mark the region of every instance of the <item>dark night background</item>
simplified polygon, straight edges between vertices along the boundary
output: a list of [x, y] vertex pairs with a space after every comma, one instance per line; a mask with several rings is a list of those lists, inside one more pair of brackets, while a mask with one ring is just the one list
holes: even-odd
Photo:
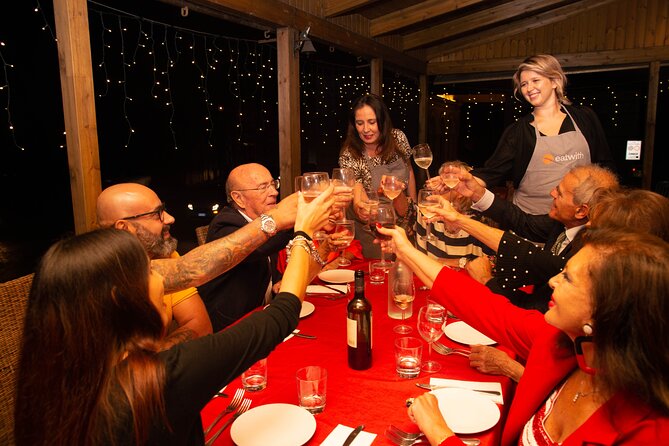
[[[275, 35], [192, 13], [182, 18], [178, 8], [153, 1], [112, 1], [115, 11], [95, 2], [88, 3], [95, 88], [99, 148], [103, 187], [121, 181], [143, 181], [157, 192], [177, 220], [171, 231], [180, 241], [179, 250], [184, 253], [195, 245], [194, 227], [209, 223], [213, 203], [223, 204], [222, 184], [233, 166], [248, 162], [259, 162], [279, 176], [275, 42], [258, 43]], [[0, 73], [0, 182], [2, 206], [0, 213], [0, 282], [34, 270], [35, 261], [52, 241], [74, 232], [52, 4], [49, 0], [28, 0], [14, 4], [14, 13], [0, 16], [0, 53], [5, 70]], [[431, 86], [428, 140], [436, 155], [430, 171], [452, 156], [481, 166], [494, 149], [504, 128], [530, 109], [513, 98], [511, 78], [501, 80]], [[335, 167], [351, 101], [369, 90], [369, 64], [365, 60], [314, 41], [318, 53], [301, 57], [301, 85], [302, 169], [328, 171]], [[648, 69], [639, 69], [570, 75], [567, 93], [574, 103], [589, 105], [596, 111], [604, 127], [623, 183], [639, 187], [642, 161], [624, 161], [626, 140], [643, 140], [645, 122]], [[384, 99], [389, 106], [395, 126], [404, 130], [413, 146], [418, 142], [418, 88], [416, 80], [387, 69], [384, 74]], [[668, 180], [667, 157], [668, 69], [662, 67], [654, 158], [653, 185]], [[504, 102], [468, 104], [461, 106], [457, 126], [440, 112], [445, 103], [436, 94], [505, 94]]]

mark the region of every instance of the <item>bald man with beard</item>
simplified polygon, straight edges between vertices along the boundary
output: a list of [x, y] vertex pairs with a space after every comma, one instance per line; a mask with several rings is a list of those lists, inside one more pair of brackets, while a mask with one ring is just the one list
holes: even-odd
[[[177, 240], [171, 236], [169, 230], [175, 219], [165, 209], [164, 205], [154, 191], [142, 185], [134, 183], [123, 183], [106, 188], [98, 197], [97, 206], [98, 223], [102, 227], [113, 227], [133, 233], [142, 244], [151, 259], [151, 267], [163, 276], [166, 295], [166, 304], [173, 309], [173, 317], [179, 327], [168, 336], [166, 348], [173, 344], [204, 335], [212, 332], [212, 327], [202, 300], [194, 287], [199, 286], [231, 268], [268, 239], [261, 227], [260, 218], [243, 229], [217, 241], [198, 247], [181, 257], [176, 253]], [[296, 210], [296, 200], [292, 199], [271, 213], [277, 227], [283, 229], [293, 227]]]

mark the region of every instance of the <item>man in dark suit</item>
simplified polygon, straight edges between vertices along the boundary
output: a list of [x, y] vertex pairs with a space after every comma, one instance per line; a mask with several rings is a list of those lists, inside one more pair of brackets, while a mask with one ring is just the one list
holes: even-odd
[[[269, 301], [272, 295], [272, 285], [280, 279], [276, 270], [276, 261], [278, 253], [286, 246], [292, 235], [290, 230], [277, 232], [274, 220], [267, 215], [268, 211], [276, 207], [278, 194], [279, 180], [273, 179], [269, 171], [263, 165], [252, 163], [238, 166], [231, 171], [226, 182], [226, 193], [229, 205], [223, 209], [210, 223], [206, 241], [208, 242], [227, 236], [257, 218], [262, 219], [261, 230], [271, 237], [235, 267], [199, 288], [215, 332], [233, 323], [247, 313]], [[296, 202], [296, 195], [294, 194], [284, 200], [292, 200]]]
[[[505, 295], [515, 304], [524, 308], [533, 308], [545, 312], [551, 295], [548, 279], [561, 271], [568, 259], [579, 250], [582, 231], [588, 221], [591, 199], [597, 189], [617, 189], [618, 182], [614, 174], [596, 164], [572, 168], [552, 191], [553, 202], [549, 214], [539, 215], [528, 214], [509, 201], [500, 199], [486, 189], [469, 173], [462, 173], [460, 182], [457, 187], [459, 192], [473, 199], [472, 208], [495, 220], [500, 226], [499, 230], [465, 218], [454, 217], [452, 222], [485, 243], [497, 252], [497, 256], [494, 275], [491, 266], [485, 257], [467, 263], [467, 270], [472, 276], [499, 294]], [[531, 296], [518, 288], [533, 284], [533, 291]]]

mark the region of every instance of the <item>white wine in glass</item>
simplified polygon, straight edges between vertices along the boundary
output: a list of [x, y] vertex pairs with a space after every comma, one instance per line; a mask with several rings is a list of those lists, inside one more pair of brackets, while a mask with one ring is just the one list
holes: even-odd
[[[434, 194], [433, 190], [425, 188], [420, 190], [418, 194], [418, 208], [421, 213], [425, 219], [433, 218], [436, 214], [434, 212], [429, 210], [429, 206], [435, 206], [437, 203], [428, 199], [428, 198]], [[426, 229], [426, 235], [421, 237], [422, 240], [426, 241], [434, 242], [438, 240], [438, 238], [431, 234], [431, 223], [425, 223]], [[426, 247], [427, 250], [427, 244]]]
[[413, 273], [406, 264], [398, 261], [397, 266], [388, 274], [393, 274], [393, 277], [388, 281], [392, 283], [392, 290], [393, 302], [402, 311], [402, 323], [394, 327], [394, 333], [407, 334], [412, 332], [412, 328], [405, 324], [405, 311], [415, 299], [415, 287], [413, 277]]
[[353, 220], [341, 220], [336, 222], [335, 233], [345, 233], [337, 239], [336, 244], [337, 247], [340, 251], [340, 255], [337, 260], [337, 264], [340, 266], [347, 266], [351, 264], [351, 261], [344, 257], [344, 251], [351, 243], [355, 236], [355, 225]]
[[390, 175], [384, 175], [381, 180], [381, 186], [383, 190], [385, 196], [391, 200], [393, 200], [398, 197], [402, 190], [406, 187], [403, 181], [401, 181], [398, 177]]
[[413, 155], [415, 163], [421, 168], [425, 170], [427, 175], [428, 180], [430, 177], [428, 168], [431, 164], [433, 160], [433, 155], [431, 150], [428, 144], [423, 143], [415, 146], [413, 149], [414, 154]]

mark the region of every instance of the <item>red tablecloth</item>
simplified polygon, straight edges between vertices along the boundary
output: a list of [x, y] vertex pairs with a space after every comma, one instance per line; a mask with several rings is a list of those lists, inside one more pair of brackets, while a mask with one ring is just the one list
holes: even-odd
[[[295, 373], [297, 369], [310, 365], [325, 366], [328, 371], [327, 403], [323, 413], [315, 415], [317, 424], [315, 433], [307, 445], [319, 445], [339, 423], [352, 427], [365, 424], [365, 431], [376, 433], [375, 445], [388, 445], [393, 444], [383, 435], [387, 425], [393, 424], [406, 430], [417, 430], [406, 414], [405, 399], [425, 392], [414, 385], [419, 382], [428, 383], [431, 376], [456, 379], [501, 382], [506, 405], [500, 407], [503, 419], [512, 395], [512, 381], [506, 378], [482, 374], [469, 367], [468, 358], [457, 355], [443, 356], [432, 352], [432, 356], [442, 364], [442, 370], [434, 374], [421, 373], [417, 379], [400, 379], [395, 372], [393, 342], [399, 335], [393, 332], [393, 327], [400, 322], [387, 316], [387, 284], [371, 285], [366, 275], [366, 295], [373, 305], [373, 366], [365, 371], [354, 371], [347, 366], [346, 321], [346, 305], [352, 294], [334, 301], [309, 295], [306, 299], [315, 305], [315, 310], [311, 315], [300, 320], [298, 327], [302, 332], [318, 336], [316, 341], [294, 337], [278, 346], [268, 357], [268, 387], [260, 392], [246, 392], [245, 397], [253, 400], [251, 408], [270, 403], [282, 403], [297, 404]], [[206, 428], [228, 404], [230, 398], [215, 398], [201, 411], [203, 424]], [[415, 329], [408, 336], [420, 337], [415, 327], [418, 307], [425, 305], [429, 291], [417, 291], [413, 316], [406, 321]], [[501, 422], [491, 430], [475, 435], [481, 439], [483, 445], [499, 445]], [[233, 445], [229, 427], [216, 441], [216, 445]], [[232, 395], [241, 384], [238, 378], [227, 387], [226, 393]], [[349, 269], [367, 269], [366, 261], [352, 264]], [[439, 341], [452, 347], [459, 346], [444, 336]], [[427, 355], [427, 344], [422, 357]]]

